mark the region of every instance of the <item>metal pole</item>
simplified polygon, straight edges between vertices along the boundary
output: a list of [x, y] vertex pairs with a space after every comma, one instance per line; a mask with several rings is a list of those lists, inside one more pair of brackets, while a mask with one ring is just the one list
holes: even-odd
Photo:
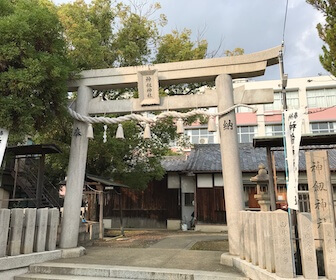
[[284, 74], [283, 54], [283, 52], [281, 49], [279, 53], [279, 57], [280, 75], [282, 83], [282, 92], [281, 90], [282, 96], [282, 101], [283, 109], [285, 112], [288, 108], [287, 105], [286, 94], [287, 78], [288, 78], [287, 74]]
[[[288, 77], [284, 72], [283, 56], [283, 52], [284, 51], [280, 50], [279, 55], [280, 77], [281, 77], [282, 85], [282, 98], [283, 112], [287, 111], [288, 107], [287, 104], [286, 95], [287, 77]], [[292, 241], [293, 239], [292, 229], [294, 226], [294, 239], [296, 239], [296, 244], [297, 256], [298, 258], [300, 254], [299, 250], [299, 246], [297, 236], [297, 227], [296, 229], [294, 222], [293, 224], [292, 216], [296, 216], [296, 211], [292, 209], [288, 208], [289, 227], [290, 231], [290, 237]], [[286, 186], [288, 189], [288, 166], [286, 148], [287, 142], [286, 144], [285, 129], [283, 129], [284, 131], [283, 139], [284, 147], [285, 160], [286, 180]], [[296, 275], [296, 270], [295, 257], [293, 247], [293, 242], [291, 242], [292, 252], [293, 270], [293, 274]], [[285, 128], [284, 123], [284, 114], [282, 117], [282, 127]], [[284, 46], [282, 43], [282, 47]]]

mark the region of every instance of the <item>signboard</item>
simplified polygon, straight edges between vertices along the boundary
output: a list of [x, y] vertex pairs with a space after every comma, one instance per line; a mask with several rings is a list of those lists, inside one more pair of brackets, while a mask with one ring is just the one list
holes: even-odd
[[299, 210], [298, 195], [298, 180], [299, 158], [299, 150], [301, 138], [301, 130], [304, 111], [302, 108], [298, 110], [289, 110], [284, 112], [285, 128], [286, 150], [288, 172], [287, 195], [288, 207], [295, 210]]
[[139, 71], [138, 74], [138, 86], [140, 102], [142, 106], [156, 105], [160, 105], [159, 90], [158, 71], [156, 70], [149, 70], [147, 71]]
[[[327, 151], [323, 150], [318, 150], [314, 151], [308, 151], [305, 153], [306, 161], [306, 165], [308, 184], [310, 205], [315, 238], [316, 239], [323, 239], [322, 223], [332, 223], [335, 227], [334, 215], [333, 194], [330, 176], [329, 160], [328, 159]], [[321, 247], [320, 242], [317, 246]]]
[[8, 130], [0, 128], [0, 167], [1, 167], [5, 151], [7, 143], [8, 137]]

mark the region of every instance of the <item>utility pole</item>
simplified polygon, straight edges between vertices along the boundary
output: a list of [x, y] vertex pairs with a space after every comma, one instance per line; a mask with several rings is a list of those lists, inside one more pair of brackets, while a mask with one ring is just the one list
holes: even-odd
[[[287, 146], [285, 132], [285, 127], [284, 125], [285, 121], [284, 116], [284, 112], [288, 110], [286, 95], [286, 90], [288, 78], [288, 74], [284, 74], [283, 52], [284, 46], [284, 42], [282, 42], [282, 47], [280, 51], [279, 52], [279, 62], [281, 82], [282, 88], [281, 92], [282, 96], [283, 114], [282, 118], [284, 131], [283, 130], [284, 136], [283, 140], [284, 144], [285, 161], [286, 171], [286, 186], [288, 189], [288, 165], [286, 147]], [[297, 257], [299, 260], [300, 258], [300, 248], [298, 238], [298, 234], [296, 214], [296, 210], [288, 208], [289, 226], [291, 239], [293, 240], [292, 228], [294, 227], [294, 238], [296, 243]], [[293, 252], [292, 256], [293, 260], [293, 272], [295, 276], [296, 274], [295, 256]], [[293, 245], [291, 242], [292, 248], [292, 253], [293, 251]]]
[[282, 85], [282, 91], [281, 89], [282, 99], [283, 111], [285, 111], [289, 108], [287, 106], [286, 91], [288, 76], [287, 74], [284, 74], [283, 54], [283, 49], [284, 45], [282, 42], [282, 48], [279, 52], [279, 58], [280, 74]]

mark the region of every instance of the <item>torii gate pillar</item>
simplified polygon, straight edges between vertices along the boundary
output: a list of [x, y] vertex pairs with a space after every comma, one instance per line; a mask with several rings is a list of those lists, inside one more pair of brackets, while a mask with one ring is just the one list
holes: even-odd
[[[239, 253], [239, 216], [239, 211], [244, 209], [243, 193], [242, 174], [240, 165], [240, 161], [235, 112], [234, 110], [229, 113], [219, 118], [219, 124], [220, 144], [222, 164], [222, 172], [224, 185], [225, 203], [227, 225], [228, 229], [229, 253], [233, 255], [238, 255]], [[233, 106], [234, 102], [232, 80], [231, 76], [226, 74], [220, 74], [215, 80], [218, 99], [218, 111], [221, 112]]]
[[[76, 247], [78, 242], [78, 237], [80, 218], [80, 213], [85, 175], [87, 155], [88, 146], [87, 129], [87, 124], [76, 120], [74, 122], [72, 134], [71, 147], [67, 179], [66, 199], [64, 201], [64, 208], [62, 222], [62, 229], [60, 237], [60, 247], [65, 249]], [[88, 115], [89, 103], [92, 98], [92, 88], [85, 86], [79, 86], [78, 91], [78, 97], [76, 101], [76, 111], [83, 115]]]

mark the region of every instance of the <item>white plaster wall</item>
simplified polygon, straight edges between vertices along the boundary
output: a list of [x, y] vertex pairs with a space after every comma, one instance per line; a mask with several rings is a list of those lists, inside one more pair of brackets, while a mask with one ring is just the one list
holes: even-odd
[[219, 187], [223, 187], [224, 185], [223, 181], [223, 177], [222, 173], [218, 174], [214, 174], [214, 186]]
[[213, 183], [212, 174], [198, 174], [197, 177], [197, 187], [200, 188], [211, 188], [213, 187]]
[[174, 173], [169, 173], [168, 176], [168, 189], [176, 189], [180, 188], [180, 178], [178, 174]]
[[182, 194], [183, 193], [194, 193], [195, 189], [195, 177], [193, 176], [183, 176], [181, 179]]

